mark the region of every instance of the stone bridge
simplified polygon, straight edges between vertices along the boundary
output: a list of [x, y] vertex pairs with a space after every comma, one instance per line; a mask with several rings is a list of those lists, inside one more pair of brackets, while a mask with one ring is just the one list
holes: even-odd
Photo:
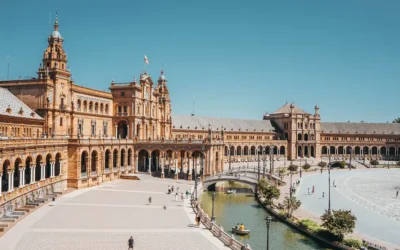
[[258, 182], [257, 176], [255, 175], [247, 175], [241, 174], [233, 175], [225, 173], [223, 173], [219, 175], [209, 176], [204, 179], [203, 184], [204, 190], [208, 190], [209, 186], [210, 186], [217, 183], [218, 182], [229, 181], [233, 181], [243, 183], [249, 185], [253, 191], [254, 192], [256, 191], [256, 187]]

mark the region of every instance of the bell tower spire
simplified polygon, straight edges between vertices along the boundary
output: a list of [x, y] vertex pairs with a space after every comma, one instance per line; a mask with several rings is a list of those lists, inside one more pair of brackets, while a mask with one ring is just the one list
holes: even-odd
[[71, 77], [67, 67], [67, 57], [66, 53], [63, 48], [63, 44], [64, 40], [61, 35], [59, 31], [59, 26], [58, 15], [56, 14], [54, 25], [54, 29], [48, 37], [48, 46], [44, 52], [42, 63], [41, 67], [40, 67], [38, 72], [39, 78], [54, 78], [56, 74], [61, 73], [65, 77]]

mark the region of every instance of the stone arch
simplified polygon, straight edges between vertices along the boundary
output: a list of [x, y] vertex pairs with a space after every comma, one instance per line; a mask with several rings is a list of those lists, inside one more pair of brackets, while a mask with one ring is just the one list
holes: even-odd
[[159, 168], [160, 170], [161, 154], [159, 149], [156, 149], [151, 152], [151, 166], [150, 164], [152, 171], [158, 171]]
[[278, 154], [278, 147], [277, 146], [273, 146], [273, 154], [276, 155]]
[[[285, 148], [286, 147], [282, 146], [280, 148], [280, 153], [281, 155], [285, 155], [286, 153]], [[268, 154], [268, 151], [266, 151], [266, 154]]]
[[3, 161], [2, 171], [2, 175], [1, 177], [2, 181], [2, 185], [1, 188], [2, 192], [6, 192], [10, 190], [8, 188], [9, 184], [9, 180], [8, 169], [10, 168], [11, 164], [10, 159], [9, 161], [8, 159]]
[[33, 160], [31, 156], [28, 156], [25, 161], [25, 177], [24, 175], [25, 180], [25, 184], [30, 184], [31, 182], [31, 167]]
[[61, 165], [62, 164], [61, 160], [62, 156], [61, 153], [57, 153], [55, 159], [55, 171], [54, 169], [55, 173], [54, 172], [55, 176], [61, 175], [62, 174], [61, 171], [62, 170]]
[[36, 158], [35, 176], [35, 181], [40, 181], [41, 179], [42, 174], [42, 170], [41, 166], [43, 159], [42, 155], [38, 155]]
[[83, 151], [81, 154], [81, 170], [80, 172], [82, 177], [86, 177], [87, 175], [88, 159], [88, 153], [87, 151]]
[[354, 153], [356, 154], [354, 155], [360, 155], [361, 154], [361, 150], [359, 146], [356, 146], [355, 149]]
[[219, 172], [220, 170], [219, 166], [220, 164], [219, 153], [217, 152], [219, 151], [215, 152], [215, 171]]
[[102, 103], [100, 103], [100, 113], [103, 113], [104, 109], [104, 104]]
[[94, 112], [97, 113], [98, 113], [99, 110], [99, 106], [98, 102], [95, 102], [94, 107]]
[[236, 155], [241, 156], [242, 154], [242, 147], [240, 146], [238, 146], [236, 150]]
[[363, 148], [363, 155], [368, 155], [369, 153], [369, 147], [365, 146]]
[[247, 155], [245, 156], [249, 155], [249, 150], [248, 146], [244, 146], [244, 155]]
[[298, 141], [301, 141], [302, 139], [302, 134], [300, 132], [298, 135]]
[[305, 133], [304, 136], [304, 141], [308, 141], [309, 139], [308, 133]]
[[136, 136], [139, 138], [141, 138], [141, 126], [142, 125], [138, 124], [136, 126]]
[[78, 99], [77, 102], [77, 110], [80, 111], [81, 111], [82, 103], [80, 99]]
[[288, 133], [286, 131], [284, 134], [284, 139], [288, 140], [289, 138]]
[[149, 154], [147, 150], [143, 149], [139, 151], [138, 156], [138, 170], [142, 172], [146, 172], [148, 168], [149, 164]]
[[83, 102], [83, 111], [86, 112], [87, 112], [87, 102], [85, 99]]
[[132, 166], [132, 159], [133, 151], [130, 147], [128, 150], [128, 152], [127, 165], [130, 166]]
[[234, 156], [235, 154], [235, 147], [234, 146], [230, 146], [229, 151], [229, 155]]
[[53, 157], [50, 153], [46, 155], [45, 170], [45, 178], [50, 178], [51, 174], [51, 169], [52, 159]]
[[91, 100], [89, 103], [89, 112], [93, 112], [93, 103]]
[[91, 175], [97, 175], [98, 158], [98, 152], [95, 150], [93, 150], [91, 154]]
[[104, 160], [105, 158], [104, 165], [104, 169], [110, 169], [111, 155], [111, 150], [109, 149], [108, 148], [105, 152]]
[[315, 159], [315, 147], [312, 145], [310, 148], [311, 157], [314, 157]]
[[113, 169], [116, 169], [118, 166], [118, 149], [115, 148], [113, 151]]
[[117, 136], [116, 134], [117, 138], [123, 139], [126, 139], [128, 134], [128, 124], [126, 120], [122, 120], [118, 122], [117, 127], [118, 127], [117, 129], [118, 133]]
[[297, 147], [298, 150], [296, 151], [298, 151], [297, 154], [298, 152], [297, 156], [300, 157], [302, 156], [302, 147], [300, 146]]
[[377, 155], [378, 153], [378, 148], [375, 146], [373, 146], [371, 152], [372, 155]]
[[17, 158], [14, 162], [14, 167], [13, 172], [14, 170], [13, 178], [14, 178], [13, 182], [13, 186], [14, 188], [18, 188], [20, 185], [21, 176], [20, 175], [21, 172], [19, 171], [22, 165], [22, 161], [21, 158]]
[[387, 148], [383, 146], [383, 147], [380, 148], [380, 155], [385, 156], [386, 156]]
[[309, 149], [307, 145], [305, 145], [304, 148], [304, 155], [305, 157], [309, 157]]
[[255, 150], [256, 152], [256, 147], [255, 146], [251, 146], [250, 153], [250, 155], [255, 155], [256, 154]]
[[336, 154], [336, 150], [335, 146], [330, 146], [329, 153], [331, 155], [335, 155]]
[[346, 153], [347, 155], [351, 155], [352, 153], [352, 148], [349, 146], [347, 146], [346, 149]]
[[109, 105], [107, 104], [105, 104], [105, 114], [108, 114], [109, 112]]
[[120, 163], [120, 167], [125, 167], [125, 162], [126, 164], [125, 159], [126, 152], [124, 148], [122, 150], [121, 148]]
[[228, 146], [223, 147], [225, 148], [224, 151], [224, 156], [228, 156]]
[[338, 149], [338, 153], [339, 155], [343, 155], [344, 153], [344, 147], [343, 146], [339, 146]]
[[321, 150], [321, 154], [323, 155], [327, 155], [328, 153], [328, 151], [327, 146], [322, 146]]
[[395, 156], [395, 150], [396, 152], [395, 147], [390, 147], [389, 150], [389, 156]]

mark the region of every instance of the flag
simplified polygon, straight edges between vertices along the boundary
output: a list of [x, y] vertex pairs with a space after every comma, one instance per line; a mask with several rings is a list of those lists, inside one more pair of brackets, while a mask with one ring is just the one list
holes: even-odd
[[149, 63], [149, 61], [146, 55], [144, 55], [144, 61], [146, 64], [147, 66]]

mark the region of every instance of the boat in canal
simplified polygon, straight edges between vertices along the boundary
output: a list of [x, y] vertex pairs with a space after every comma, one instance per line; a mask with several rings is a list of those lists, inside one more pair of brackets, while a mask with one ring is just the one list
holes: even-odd
[[232, 227], [232, 232], [238, 235], [248, 235], [250, 232], [251, 231], [246, 229], [242, 230], [235, 228], [237, 227]]
[[234, 189], [230, 189], [225, 192], [228, 194], [235, 194], [236, 192], [236, 190]]

